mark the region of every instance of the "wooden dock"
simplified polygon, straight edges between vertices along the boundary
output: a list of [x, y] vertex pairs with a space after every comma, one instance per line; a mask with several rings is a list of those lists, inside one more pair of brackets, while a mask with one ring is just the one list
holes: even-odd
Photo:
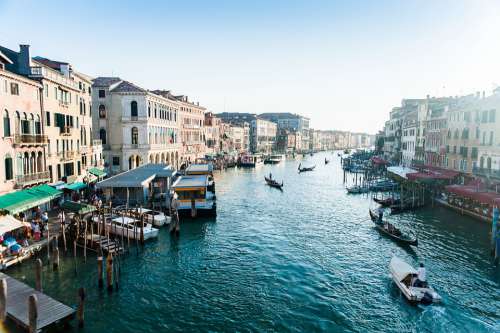
[[30, 295], [35, 294], [38, 299], [38, 308], [37, 329], [41, 330], [47, 326], [61, 322], [73, 317], [75, 313], [75, 310], [68, 306], [48, 296], [9, 276], [3, 273], [0, 273], [0, 279], [5, 278], [7, 282], [7, 317], [28, 331], [29, 327], [28, 304], [28, 299]]
[[105, 254], [109, 252], [113, 254], [122, 253], [123, 249], [120, 244], [112, 239], [108, 239], [107, 237], [95, 234], [87, 235], [84, 240], [81, 236], [76, 244], [82, 248], [85, 246], [84, 243], [87, 242], [87, 249], [95, 252], [99, 252], [101, 248]]

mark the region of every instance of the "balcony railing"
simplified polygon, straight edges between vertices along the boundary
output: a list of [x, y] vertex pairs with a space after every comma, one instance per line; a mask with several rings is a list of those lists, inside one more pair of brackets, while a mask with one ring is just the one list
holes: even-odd
[[31, 76], [41, 77], [44, 76], [45, 72], [44, 68], [39, 66], [33, 66], [35, 67], [31, 67]]
[[60, 161], [65, 161], [73, 159], [76, 155], [76, 152], [71, 150], [64, 150], [66, 151], [61, 151], [57, 153], [58, 157], [62, 160]]
[[34, 174], [22, 175], [17, 175], [16, 178], [16, 183], [21, 186], [24, 186], [36, 183], [50, 181], [50, 174], [47, 170], [43, 172], [35, 173]]
[[39, 145], [46, 144], [48, 143], [48, 139], [47, 135], [35, 134], [16, 134], [14, 137], [14, 143], [20, 145]]
[[92, 146], [102, 146], [102, 140], [98, 139], [94, 139], [93, 141], [92, 139]]
[[492, 169], [475, 167], [472, 171], [474, 175], [493, 178], [500, 179], [500, 170], [496, 170]]
[[60, 128], [60, 134], [63, 135], [68, 135], [68, 136], [72, 134], [72, 127], [68, 126], [65, 126]]
[[59, 106], [66, 107], [66, 109], [69, 105], [69, 103], [70, 102], [66, 101], [59, 100]]

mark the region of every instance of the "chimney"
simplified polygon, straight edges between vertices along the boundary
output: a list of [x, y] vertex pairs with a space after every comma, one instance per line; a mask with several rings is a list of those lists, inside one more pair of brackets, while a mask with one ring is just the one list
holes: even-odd
[[18, 70], [21, 75], [30, 75], [31, 73], [31, 60], [30, 49], [30, 45], [25, 44], [21, 44], [20, 47], [20, 51], [18, 55]]

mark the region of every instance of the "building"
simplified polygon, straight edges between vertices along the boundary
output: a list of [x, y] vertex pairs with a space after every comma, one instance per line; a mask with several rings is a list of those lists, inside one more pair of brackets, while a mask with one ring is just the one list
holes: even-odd
[[444, 106], [431, 108], [429, 112], [426, 123], [425, 132], [425, 164], [428, 165], [438, 167], [444, 167], [446, 158], [446, 148], [445, 143], [447, 132], [447, 116], [449, 105], [442, 105]]
[[195, 162], [197, 158], [203, 158], [205, 155], [205, 142], [203, 141], [204, 135], [205, 108], [196, 103], [189, 101], [188, 96], [180, 95], [182, 96], [174, 96], [179, 103], [180, 115], [181, 124], [180, 125], [182, 148], [181, 163], [190, 163]]
[[[91, 103], [91, 90], [89, 77], [74, 70], [71, 64], [40, 57], [31, 57], [29, 45], [21, 45], [19, 53], [0, 46], [0, 51], [13, 62], [6, 65], [7, 70], [38, 82], [42, 87], [41, 93], [38, 97], [41, 106], [42, 116], [38, 124], [34, 115], [34, 134], [39, 133], [48, 137], [46, 147], [45, 155], [37, 156], [38, 160], [45, 160], [51, 182], [64, 181], [68, 183], [85, 179], [93, 168], [103, 166], [100, 143], [92, 140]], [[28, 125], [30, 120], [26, 119]]]
[[211, 112], [205, 113], [204, 126], [204, 134], [206, 149], [206, 154], [217, 154], [220, 150], [220, 143], [221, 135], [220, 133], [221, 119], [216, 116]]
[[245, 147], [245, 129], [244, 127], [236, 126], [231, 126], [230, 129], [230, 134], [233, 141], [233, 148], [236, 153], [241, 153], [247, 151]]
[[47, 145], [47, 136], [43, 134], [41, 94], [42, 95], [42, 85], [38, 82], [5, 69], [14, 62], [0, 51], [0, 110], [2, 110], [2, 125], [0, 143], [0, 157], [2, 165], [2, 171], [0, 175], [0, 195], [16, 189], [50, 181], [50, 176], [46, 167], [45, 149]]
[[133, 169], [145, 163], [168, 164], [178, 167], [181, 159], [181, 143], [179, 134], [180, 120], [180, 105], [177, 100], [168, 98], [159, 94], [151, 92], [132, 83], [116, 77], [98, 77], [93, 82], [93, 109], [97, 111], [93, 113], [93, 124], [96, 129], [94, 136], [102, 141], [104, 157], [112, 174]]
[[250, 133], [250, 141], [251, 151], [254, 153], [270, 153], [274, 150], [275, 146], [277, 130], [277, 124], [273, 122], [258, 118], [256, 118], [251, 122]]
[[300, 115], [289, 113], [262, 113], [257, 117], [276, 123], [278, 129], [286, 129], [286, 130], [299, 132], [302, 141], [300, 145], [303, 149], [310, 149], [310, 130], [309, 125], [310, 119], [306, 117]]
[[401, 164], [407, 167], [411, 167], [415, 158], [415, 149], [417, 145], [418, 111], [414, 110], [404, 116], [402, 126], [401, 146], [402, 150], [401, 159]]

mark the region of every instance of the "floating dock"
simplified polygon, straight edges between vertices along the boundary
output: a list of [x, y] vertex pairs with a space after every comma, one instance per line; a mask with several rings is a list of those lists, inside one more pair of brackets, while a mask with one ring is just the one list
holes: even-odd
[[28, 302], [29, 296], [35, 294], [38, 300], [38, 305], [37, 330], [41, 330], [48, 326], [65, 321], [73, 317], [75, 313], [74, 309], [54, 299], [3, 273], [0, 273], [0, 279], [5, 278], [7, 283], [7, 304], [6, 308], [7, 316], [17, 324], [27, 330], [29, 329], [29, 315]]

